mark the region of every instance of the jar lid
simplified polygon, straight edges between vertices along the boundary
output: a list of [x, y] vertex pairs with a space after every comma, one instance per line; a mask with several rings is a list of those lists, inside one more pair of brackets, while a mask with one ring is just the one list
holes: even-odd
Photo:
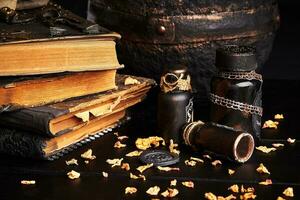
[[217, 49], [216, 54], [216, 66], [219, 70], [230, 71], [251, 71], [256, 69], [257, 67], [256, 51], [254, 47], [250, 46], [249, 46], [228, 45], [221, 48]]
[[179, 162], [179, 157], [178, 155], [165, 150], [146, 150], [141, 154], [139, 158], [143, 163], [148, 164], [153, 163], [154, 166], [167, 166], [175, 164]]

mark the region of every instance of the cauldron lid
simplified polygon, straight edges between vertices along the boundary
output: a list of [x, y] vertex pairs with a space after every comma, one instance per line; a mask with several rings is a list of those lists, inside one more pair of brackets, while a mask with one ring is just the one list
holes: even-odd
[[219, 70], [226, 71], [251, 71], [256, 69], [257, 67], [256, 51], [254, 47], [250, 46], [245, 46], [229, 45], [221, 48], [217, 49], [216, 54], [216, 66]]

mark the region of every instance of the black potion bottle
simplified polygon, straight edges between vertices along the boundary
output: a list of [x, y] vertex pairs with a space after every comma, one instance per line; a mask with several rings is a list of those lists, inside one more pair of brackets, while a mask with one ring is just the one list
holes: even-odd
[[256, 140], [260, 138], [262, 110], [261, 104], [262, 76], [256, 73], [257, 63], [255, 50], [253, 47], [245, 46], [226, 46], [216, 51], [216, 66], [218, 70], [217, 74], [213, 78], [211, 84], [211, 92], [210, 96], [211, 104], [211, 113], [210, 118], [212, 122], [232, 127], [238, 130], [247, 132], [252, 134]]
[[181, 143], [181, 137], [180, 135], [182, 128], [185, 124], [193, 121], [193, 103], [190, 80], [190, 76], [187, 71], [186, 67], [181, 65], [177, 65], [171, 69], [165, 71], [161, 78], [160, 87], [160, 91], [158, 95], [158, 114], [157, 118], [158, 124], [158, 130], [161, 135], [167, 143], [172, 139], [176, 143]]

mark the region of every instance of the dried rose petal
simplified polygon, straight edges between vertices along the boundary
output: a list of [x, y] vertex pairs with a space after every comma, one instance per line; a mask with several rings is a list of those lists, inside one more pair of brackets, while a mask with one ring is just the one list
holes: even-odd
[[169, 188], [168, 189], [160, 194], [165, 197], [170, 197], [171, 198], [176, 196], [179, 192], [178, 190], [174, 188], [175, 189]]
[[264, 123], [262, 128], [272, 128], [277, 129], [278, 127], [279, 122], [274, 121], [270, 120], [266, 120], [268, 121], [264, 121], [266, 122]]
[[133, 187], [126, 187], [125, 190], [125, 194], [133, 194], [137, 192], [137, 188]]
[[208, 159], [211, 160], [212, 159], [210, 155], [206, 154], [204, 155], [203, 156], [203, 157]]
[[213, 166], [221, 165], [223, 163], [219, 160], [216, 160], [211, 163]]
[[255, 192], [255, 189], [252, 187], [244, 188], [243, 184], [242, 186], [241, 184], [241, 190], [240, 188], [241, 193], [245, 193], [247, 192], [250, 193], [248, 192], [253, 193]]
[[258, 146], [260, 147], [256, 147], [256, 149], [264, 153], [270, 153], [272, 151], [276, 151], [276, 148], [272, 148], [274, 147], [269, 148], [265, 146]]
[[138, 172], [139, 170], [141, 174], [142, 173], [146, 170], [152, 167], [153, 165], [153, 163], [151, 163], [146, 165], [140, 166], [137, 168]]
[[80, 177], [80, 173], [77, 172], [73, 170], [69, 172], [68, 171], [67, 176], [71, 179], [76, 179]]
[[126, 78], [124, 82], [125, 87], [127, 85], [140, 84], [140, 80], [139, 82], [138, 80], [133, 78], [129, 76], [129, 77]]
[[128, 136], [118, 136], [117, 139], [120, 140], [128, 139]]
[[173, 180], [171, 180], [170, 185], [171, 186], [176, 186], [177, 184], [177, 180], [175, 179]]
[[36, 184], [36, 181], [34, 180], [21, 180], [21, 184], [26, 185], [32, 185]]
[[258, 183], [261, 185], [271, 185], [272, 184], [272, 180], [271, 179], [267, 179], [264, 181]]
[[66, 164], [67, 165], [78, 165], [78, 161], [77, 160], [73, 158], [73, 159], [66, 161], [65, 160]]
[[294, 195], [293, 188], [291, 187], [289, 187], [285, 189], [283, 193], [285, 196], [290, 197], [294, 197]]
[[119, 136], [119, 133], [117, 132], [112, 133], [116, 136]]
[[194, 157], [190, 157], [190, 160], [193, 160], [200, 163], [204, 163], [204, 160], [203, 160], [199, 158]]
[[122, 163], [121, 168], [122, 169], [126, 169], [124, 170], [128, 171], [130, 170], [130, 166], [129, 163]]
[[210, 192], [206, 193], [205, 194], [205, 198], [209, 200], [217, 200], [217, 196]]
[[92, 160], [96, 159], [96, 156], [94, 155], [92, 155], [92, 149], [88, 149], [87, 151], [82, 154], [81, 153], [81, 157], [85, 159]]
[[226, 197], [221, 196], [217, 196], [217, 200], [232, 200], [237, 198], [235, 196], [231, 194], [232, 195], [230, 195]]
[[89, 160], [85, 160], [85, 162], [84, 160], [85, 164], [89, 164]]
[[285, 200], [285, 199], [279, 196], [278, 198], [277, 196], [277, 200]]
[[276, 148], [283, 147], [285, 145], [281, 143], [273, 143], [272, 146]]
[[118, 141], [114, 144], [114, 148], [122, 148], [126, 147], [126, 144], [123, 144], [119, 141]]
[[233, 200], [237, 198], [235, 196], [231, 194], [232, 195], [230, 195], [226, 197], [225, 196], [225, 200]]
[[178, 144], [174, 143], [172, 139], [170, 140], [169, 151], [172, 153], [174, 153], [178, 155], [180, 154], [180, 151], [176, 149], [178, 146]]
[[146, 179], [147, 178], [143, 175], [139, 174], [139, 176], [133, 175], [135, 174], [130, 173], [130, 178], [133, 179], [143, 179], [144, 182]]
[[259, 167], [255, 170], [260, 173], [270, 174], [270, 173], [267, 168], [262, 164], [264, 163], [260, 163]]
[[161, 141], [163, 146], [165, 143], [163, 138], [156, 136], [150, 136], [152, 137], [144, 138], [138, 138], [135, 143], [137, 148], [141, 150], [145, 150], [151, 147], [152, 144], [154, 147], [158, 147], [160, 144]]
[[172, 171], [180, 171], [180, 168], [177, 168], [165, 167], [158, 166], [157, 168], [161, 171], [167, 171], [165, 172]]
[[288, 137], [287, 142], [291, 144], [295, 143], [296, 139], [289, 138]]
[[116, 158], [114, 159], [107, 159], [106, 162], [112, 166], [110, 167], [121, 166], [121, 164], [123, 160], [123, 158], [120, 159]]
[[235, 184], [231, 186], [227, 189], [235, 193], [238, 193], [239, 191], [239, 186], [236, 184]]
[[102, 172], [102, 176], [106, 178], [108, 177], [108, 173], [106, 172]]
[[275, 116], [274, 114], [274, 119], [276, 120], [280, 120], [285, 118], [284, 117], [283, 114], [276, 114]]
[[229, 175], [233, 175], [235, 172], [235, 170], [229, 169], [228, 168], [228, 173]]
[[183, 185], [189, 188], [194, 188], [194, 183], [191, 181], [184, 181], [186, 182], [182, 182], [182, 186]]
[[161, 189], [157, 186], [152, 186], [154, 187], [150, 187], [146, 192], [148, 194], [153, 196], [158, 195], [158, 194], [160, 190]]
[[195, 166], [197, 164], [196, 161], [192, 160], [185, 160], [185, 164], [188, 166]]
[[255, 199], [256, 197], [256, 195], [252, 193], [245, 193], [241, 195], [240, 194], [240, 199], [242, 200]]
[[133, 151], [131, 152], [126, 154], [127, 157], [133, 157], [140, 156], [142, 153], [142, 151], [139, 151], [135, 150], [137, 151]]

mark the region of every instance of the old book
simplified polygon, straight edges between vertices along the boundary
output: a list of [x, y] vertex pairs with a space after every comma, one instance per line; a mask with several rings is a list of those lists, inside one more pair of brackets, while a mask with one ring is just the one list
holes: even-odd
[[43, 75], [14, 77], [4, 77], [0, 78], [0, 104], [3, 110], [12, 110], [21, 107], [30, 107], [42, 105], [53, 102], [59, 102], [69, 98], [87, 95], [97, 93], [115, 88], [116, 86], [115, 82], [116, 70], [101, 70], [103, 71], [86, 72], [70, 73]]
[[47, 3], [50, 1], [48, 0], [17, 0], [16, 9], [18, 10], [29, 9], [36, 8], [47, 5]]
[[54, 138], [49, 138], [34, 134], [32, 134], [29, 132], [5, 128], [0, 128], [0, 153], [12, 155], [32, 158], [37, 159], [50, 159], [54, 158], [59, 155], [65, 150], [70, 151], [77, 143], [95, 135], [97, 135], [100, 131], [111, 127], [115, 127], [119, 120], [121, 120], [125, 115], [125, 110], [123, 110], [104, 117], [99, 117], [93, 120], [86, 125], [80, 128]]
[[0, 3], [0, 8], [7, 7], [14, 10], [18, 10], [31, 9], [44, 6], [48, 4], [49, 0], [1, 0]]
[[11, 9], [16, 9], [17, 5], [17, 0], [1, 0], [0, 3], [0, 8], [7, 7]]
[[118, 61], [115, 46], [115, 41], [119, 39], [120, 35], [112, 32], [80, 17], [54, 4], [47, 4], [49, 5], [37, 9], [18, 11], [6, 9], [1, 9], [0, 13], [3, 19], [0, 23], [1, 34], [0, 35], [0, 76], [9, 76], [41, 74], [64, 72], [93, 71], [98, 70], [116, 69], [122, 67]]
[[111, 90], [97, 94], [73, 99], [58, 103], [51, 104], [38, 107], [20, 109], [15, 111], [0, 113], [0, 125], [17, 129], [29, 131], [40, 135], [53, 137], [59, 135], [72, 131], [81, 127], [88, 123], [96, 117], [105, 116], [110, 114], [127, 108], [139, 102], [143, 99], [150, 88], [154, 84], [153, 80], [140, 77], [133, 77], [140, 83], [129, 85], [124, 85], [125, 80], [130, 76], [124, 75], [117, 75], [117, 89]]

